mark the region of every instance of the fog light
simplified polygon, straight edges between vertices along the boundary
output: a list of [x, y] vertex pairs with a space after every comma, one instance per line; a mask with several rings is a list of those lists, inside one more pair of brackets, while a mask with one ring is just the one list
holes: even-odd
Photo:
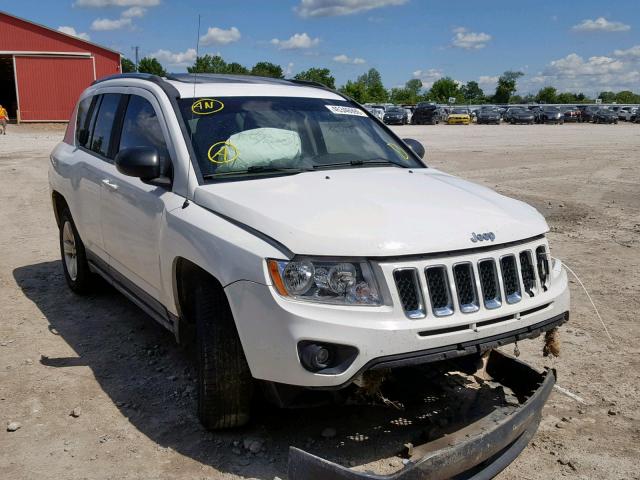
[[327, 347], [316, 344], [309, 344], [301, 349], [301, 360], [305, 367], [313, 371], [316, 371], [328, 368], [331, 357], [331, 353]]

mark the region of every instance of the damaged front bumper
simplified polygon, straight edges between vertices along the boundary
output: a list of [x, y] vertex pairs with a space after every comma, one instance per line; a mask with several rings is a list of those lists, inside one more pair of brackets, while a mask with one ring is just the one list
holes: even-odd
[[376, 480], [412, 480], [471, 479], [476, 480], [492, 478], [509, 465], [526, 446], [534, 435], [540, 422], [542, 410], [555, 383], [556, 375], [554, 370], [539, 371], [514, 358], [495, 350], [490, 353], [486, 366], [486, 373], [494, 380], [515, 392], [521, 403], [510, 413], [498, 408], [481, 418], [449, 434], [413, 448], [402, 469], [390, 475], [383, 475], [345, 467], [294, 447], [290, 447], [288, 479], [293, 480], [319, 480], [334, 479], [357, 480], [363, 479]]

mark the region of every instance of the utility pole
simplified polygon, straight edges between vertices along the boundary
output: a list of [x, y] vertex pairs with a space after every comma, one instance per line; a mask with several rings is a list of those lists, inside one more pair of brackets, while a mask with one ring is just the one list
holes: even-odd
[[134, 50], [135, 54], [135, 71], [138, 72], [139, 54], [139, 46], [135, 46], [131, 48]]

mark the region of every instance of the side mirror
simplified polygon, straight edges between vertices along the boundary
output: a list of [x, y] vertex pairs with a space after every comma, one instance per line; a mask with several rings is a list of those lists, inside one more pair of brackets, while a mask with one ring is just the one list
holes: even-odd
[[414, 139], [408, 138], [404, 138], [403, 140], [405, 144], [409, 146], [413, 152], [417, 154], [420, 158], [424, 158], [424, 156], [426, 152], [424, 146], [418, 141]]
[[157, 150], [152, 147], [132, 147], [121, 150], [115, 157], [115, 165], [118, 171], [122, 174], [139, 178], [142, 180], [151, 180], [162, 176], [161, 164]]

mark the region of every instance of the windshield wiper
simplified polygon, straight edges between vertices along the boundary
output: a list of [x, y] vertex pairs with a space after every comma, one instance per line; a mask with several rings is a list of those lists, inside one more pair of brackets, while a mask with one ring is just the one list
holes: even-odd
[[394, 165], [401, 168], [409, 168], [402, 164], [385, 159], [379, 159], [363, 160], [359, 159], [357, 160], [352, 160], [348, 162], [343, 162], [324, 164], [314, 165], [312, 169], [321, 169], [339, 167], [352, 167], [365, 166], [388, 165]]
[[203, 175], [203, 179], [218, 178], [229, 176], [258, 173], [275, 173], [294, 174], [309, 170], [293, 167], [277, 167], [266, 165], [254, 165], [248, 167], [246, 170], [230, 171]]

